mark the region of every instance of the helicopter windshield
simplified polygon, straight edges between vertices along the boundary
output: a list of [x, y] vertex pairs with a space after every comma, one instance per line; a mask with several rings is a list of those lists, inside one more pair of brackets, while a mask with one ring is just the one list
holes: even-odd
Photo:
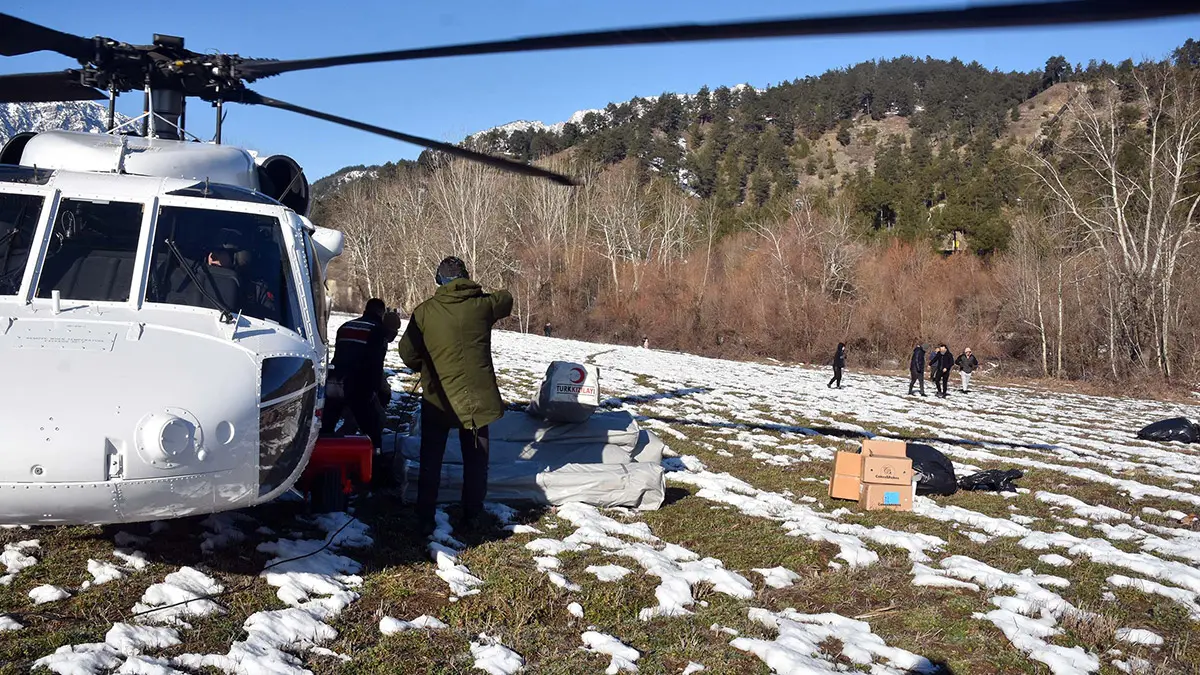
[[65, 199], [60, 202], [44, 264], [38, 283], [37, 298], [50, 298], [52, 290], [58, 290], [63, 299], [123, 302], [128, 301], [143, 217], [143, 205], [139, 203]]
[[270, 216], [249, 213], [169, 206], [160, 207], [153, 247], [151, 270], [146, 296], [148, 302], [203, 307], [273, 322], [304, 334], [293, 278], [279, 220]]
[[34, 195], [12, 194], [0, 193], [0, 295], [14, 295], [18, 292], [29, 255], [33, 238], [44, 201], [42, 197]]

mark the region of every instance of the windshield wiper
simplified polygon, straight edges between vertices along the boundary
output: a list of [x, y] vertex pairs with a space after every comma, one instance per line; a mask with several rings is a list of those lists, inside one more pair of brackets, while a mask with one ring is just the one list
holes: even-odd
[[165, 243], [191, 281], [205, 298], [221, 311], [220, 322], [230, 324], [234, 322], [234, 312], [221, 300], [208, 292], [186, 259], [178, 249], [173, 239], [166, 239]]

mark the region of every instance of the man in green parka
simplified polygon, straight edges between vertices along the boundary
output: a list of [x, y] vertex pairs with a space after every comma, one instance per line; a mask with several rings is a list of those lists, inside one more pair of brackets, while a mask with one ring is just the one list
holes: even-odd
[[436, 272], [437, 288], [434, 295], [414, 309], [398, 348], [400, 356], [409, 368], [419, 373], [422, 390], [420, 453], [417, 511], [422, 533], [427, 536], [433, 533], [442, 462], [449, 430], [458, 428], [464, 468], [464, 480], [462, 498], [464, 520], [473, 524], [482, 512], [487, 485], [488, 463], [488, 425], [503, 416], [504, 408], [496, 380], [491, 352], [491, 329], [496, 322], [510, 315], [513, 305], [512, 295], [505, 289], [489, 294], [470, 278], [465, 264], [459, 258], [449, 257], [442, 261]]

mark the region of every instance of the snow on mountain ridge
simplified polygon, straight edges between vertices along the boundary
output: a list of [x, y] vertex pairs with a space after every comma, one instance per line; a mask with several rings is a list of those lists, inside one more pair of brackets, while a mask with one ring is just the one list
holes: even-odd
[[[107, 107], [91, 101], [71, 102], [15, 103], [0, 104], [0, 142], [4, 142], [18, 133], [29, 131], [39, 132], [56, 129], [101, 133], [107, 129]], [[117, 113], [116, 118], [118, 124], [128, 121], [128, 117]]]

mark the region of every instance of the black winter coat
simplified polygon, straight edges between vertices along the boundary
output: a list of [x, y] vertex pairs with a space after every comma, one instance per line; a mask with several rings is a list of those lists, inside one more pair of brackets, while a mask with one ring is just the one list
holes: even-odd
[[375, 392], [379, 387], [388, 346], [396, 337], [397, 331], [385, 328], [383, 319], [373, 315], [365, 315], [341, 325], [337, 332], [334, 356], [332, 362], [334, 374], [340, 377], [346, 390], [367, 391]]
[[910, 363], [910, 373], [920, 373], [924, 372], [926, 363], [925, 358], [926, 353], [922, 346], [917, 346], [913, 351]]
[[846, 364], [845, 348], [839, 346], [835, 354], [832, 365], [835, 367], [844, 368]]
[[950, 371], [954, 364], [954, 356], [948, 352], [939, 353], [935, 352], [930, 359], [929, 363], [931, 367], [931, 371], [934, 377]]
[[974, 369], [978, 367], [978, 360], [973, 354], [969, 356], [964, 353], [956, 359], [955, 363], [962, 372], [969, 373], [973, 372]]

